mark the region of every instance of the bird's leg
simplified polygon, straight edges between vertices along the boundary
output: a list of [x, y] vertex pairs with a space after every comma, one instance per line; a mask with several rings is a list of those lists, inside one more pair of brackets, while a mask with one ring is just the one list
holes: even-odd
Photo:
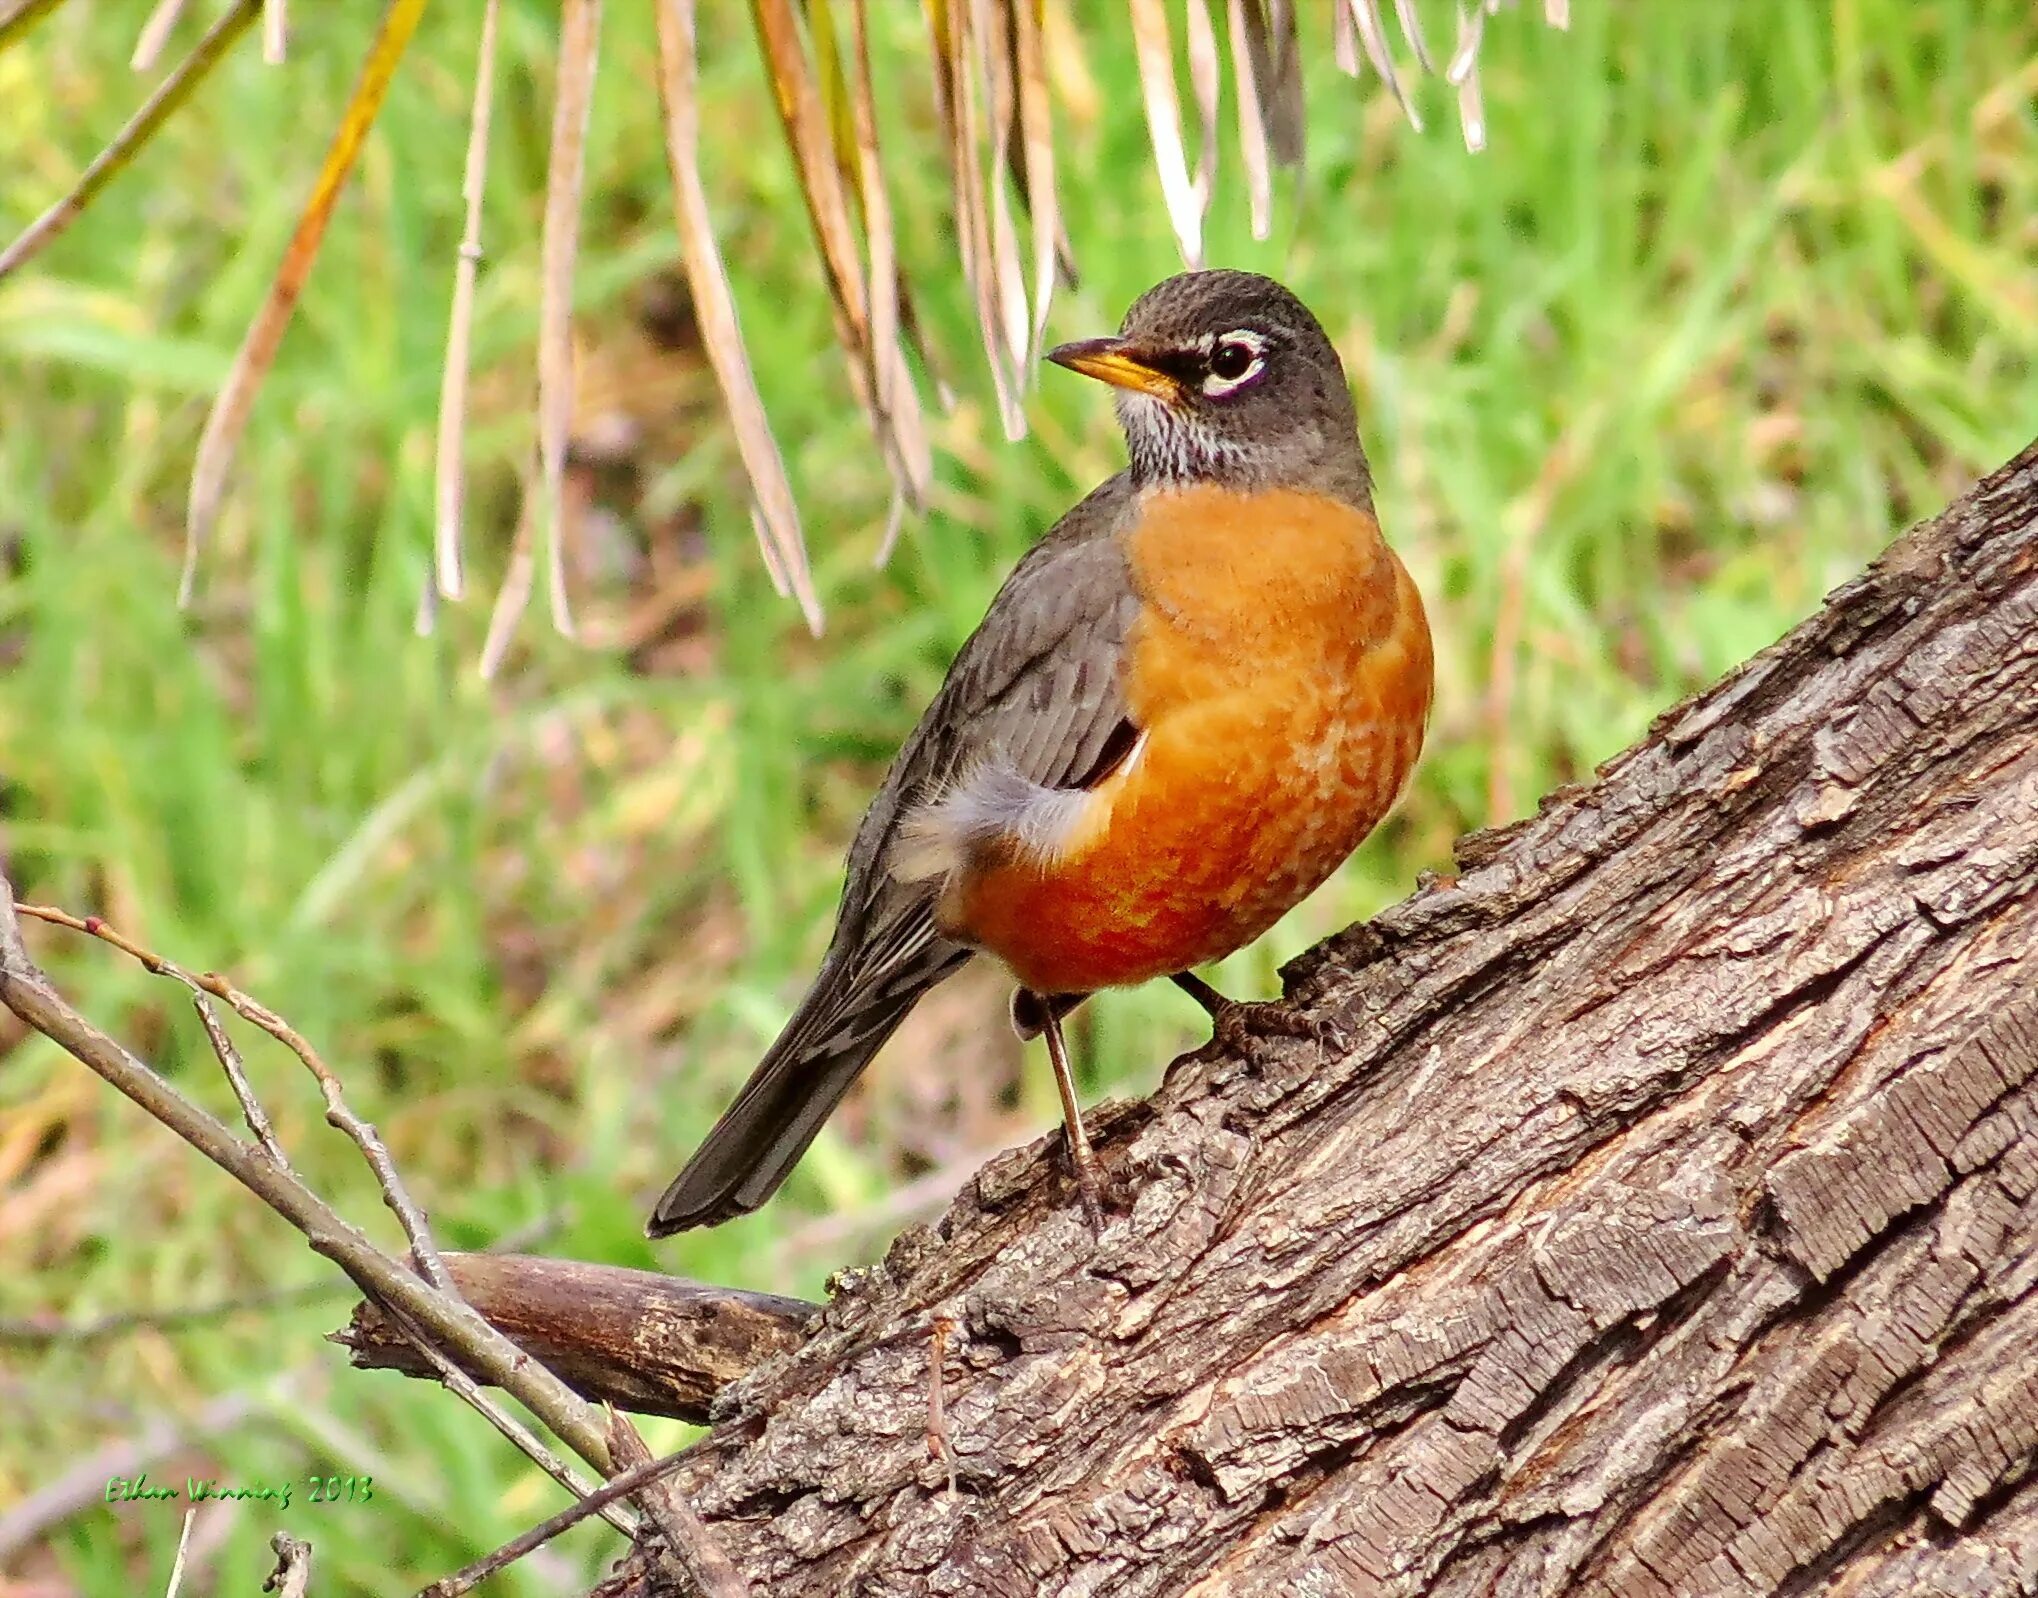
[[1253, 1002], [1230, 999], [1191, 971], [1173, 973], [1171, 980], [1206, 1010], [1213, 1022], [1213, 1037], [1230, 1052], [1249, 1059], [1255, 1039], [1271, 1036], [1297, 1037], [1340, 1048], [1346, 1043], [1335, 1023], [1305, 1014], [1283, 1002]]
[[1084, 1127], [1075, 1084], [1059, 1017], [1050, 1005], [1043, 1005], [1045, 1020], [1043, 1028], [1057, 1089], [1061, 1098], [1065, 1124], [1065, 1133], [1083, 1209], [1093, 1231], [1102, 1229], [1101, 1187], [1095, 1157]]

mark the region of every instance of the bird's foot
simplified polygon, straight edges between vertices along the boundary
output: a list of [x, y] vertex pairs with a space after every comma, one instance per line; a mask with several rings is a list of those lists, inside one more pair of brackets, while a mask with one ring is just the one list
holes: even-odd
[[1273, 1036], [1307, 1040], [1332, 1050], [1343, 1051], [1350, 1042], [1342, 1027], [1331, 1018], [1314, 1016], [1295, 1009], [1283, 1001], [1257, 1002], [1231, 1001], [1213, 1019], [1213, 1037], [1233, 1053], [1249, 1057], [1256, 1042]]
[[1103, 1228], [1102, 1181], [1094, 1152], [1078, 1124], [1074, 1137], [1070, 1135], [1070, 1128], [1064, 1124], [1064, 1149], [1069, 1157], [1085, 1218], [1093, 1234], [1100, 1234]]
[[1340, 1024], [1329, 1017], [1308, 1014], [1285, 1001], [1244, 1001], [1229, 998], [1192, 973], [1178, 973], [1173, 980], [1202, 1005], [1213, 1021], [1213, 1038], [1229, 1052], [1246, 1060], [1254, 1056], [1256, 1043], [1272, 1036], [1304, 1039], [1341, 1052], [1349, 1047], [1351, 1041]]

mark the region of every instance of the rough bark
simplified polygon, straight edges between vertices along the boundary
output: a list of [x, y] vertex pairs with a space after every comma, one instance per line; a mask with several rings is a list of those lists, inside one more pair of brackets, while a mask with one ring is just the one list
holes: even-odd
[[[1294, 963], [1290, 996], [1351, 1041], [1267, 1040], [1247, 1061], [1211, 1048], [1176, 1062], [1152, 1100], [1097, 1116], [1113, 1204], [1101, 1237], [1089, 1233], [1047, 1139], [990, 1165], [937, 1226], [903, 1235], [882, 1265], [845, 1283], [809, 1341], [724, 1394], [719, 1425], [675, 1478], [760, 1594], [1307, 1598], [1330, 1594], [2000, 1594], [2038, 1586], [2038, 683], [2038, 445], [1832, 596], [1822, 612], [1523, 825], [1465, 841], [1460, 872]], [[949, 1319], [944, 1400], [960, 1491], [927, 1447], [930, 1338]], [[644, 1590], [628, 1567], [604, 1591]]]

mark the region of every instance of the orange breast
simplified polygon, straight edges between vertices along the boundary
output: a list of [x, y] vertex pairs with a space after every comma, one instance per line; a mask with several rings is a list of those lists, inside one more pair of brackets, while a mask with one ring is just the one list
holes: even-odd
[[1322, 882], [1383, 817], [1405, 784], [1418, 754], [1432, 694], [1431, 642], [1418, 592], [1369, 515], [1314, 496], [1285, 492], [1242, 498], [1222, 489], [1200, 488], [1150, 495], [1126, 544], [1144, 606], [1130, 642], [1126, 691], [1134, 720], [1147, 734], [1137, 755], [1096, 790], [1069, 845], [1056, 861], [991, 864], [955, 886], [955, 930], [1002, 959], [1024, 986], [1046, 992], [1082, 992], [1145, 981], [1222, 957], [1252, 941]]

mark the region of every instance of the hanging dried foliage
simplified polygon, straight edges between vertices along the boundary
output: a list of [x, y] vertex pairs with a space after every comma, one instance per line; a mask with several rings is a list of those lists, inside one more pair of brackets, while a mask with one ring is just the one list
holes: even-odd
[[[895, 484], [890, 544], [905, 510], [925, 504], [933, 468], [920, 382], [933, 373], [900, 269], [871, 69], [869, 0], [751, 0], [754, 29], [825, 275], [852, 390]], [[946, 150], [959, 266], [970, 291], [999, 412], [1008, 437], [1024, 434], [1023, 393], [1041, 350], [1052, 291], [1073, 265], [1056, 194], [1051, 50], [1077, 37], [1062, 0], [924, 0], [930, 82]], [[1221, 107], [1227, 64], [1252, 231], [1264, 239], [1272, 225], [1272, 169], [1301, 162], [1304, 125], [1298, 0], [1221, 0], [1155, 0], [1126, 0], [1160, 189], [1184, 262], [1201, 264], [1203, 224], [1218, 183]], [[542, 563], [554, 626], [572, 632], [561, 494], [573, 381], [571, 310], [587, 120], [595, 85], [602, 0], [562, 0], [543, 232], [535, 448], [510, 573], [497, 600], [488, 659], [496, 661]], [[822, 617], [792, 490], [751, 371], [701, 169], [694, 0], [655, 0], [660, 90], [684, 274], [753, 498], [753, 518], [767, 571], [818, 633]], [[189, 600], [206, 535], [223, 502], [235, 449], [321, 243], [333, 207], [420, 19], [425, 0], [386, 0], [385, 13], [297, 225], [210, 415], [193, 462], [182, 599]], [[492, 100], [499, 0], [473, 7], [479, 45], [462, 189], [466, 217], [454, 281], [441, 394], [432, 572], [419, 619], [427, 626], [439, 600], [464, 597], [463, 470], [470, 335]], [[285, 0], [233, 0], [68, 191], [0, 252], [0, 278], [23, 267], [101, 194], [259, 18], [266, 60], [285, 58]], [[1419, 130], [1396, 44], [1405, 47], [1407, 70], [1437, 73], [1413, 0], [1324, 0], [1336, 64], [1355, 77], [1368, 66]], [[1463, 138], [1476, 151], [1486, 139], [1477, 65], [1486, 17], [1516, 0], [1457, 0], [1457, 41], [1441, 75], [1455, 89]], [[176, 30], [185, 0], [159, 0], [145, 21], [132, 59], [149, 71]], [[63, 0], [17, 0], [0, 10], [0, 51], [16, 41]], [[1197, 143], [1191, 162], [1177, 70], [1179, 20]], [[1548, 25], [1568, 26], [1569, 0], [1541, 0]]]

